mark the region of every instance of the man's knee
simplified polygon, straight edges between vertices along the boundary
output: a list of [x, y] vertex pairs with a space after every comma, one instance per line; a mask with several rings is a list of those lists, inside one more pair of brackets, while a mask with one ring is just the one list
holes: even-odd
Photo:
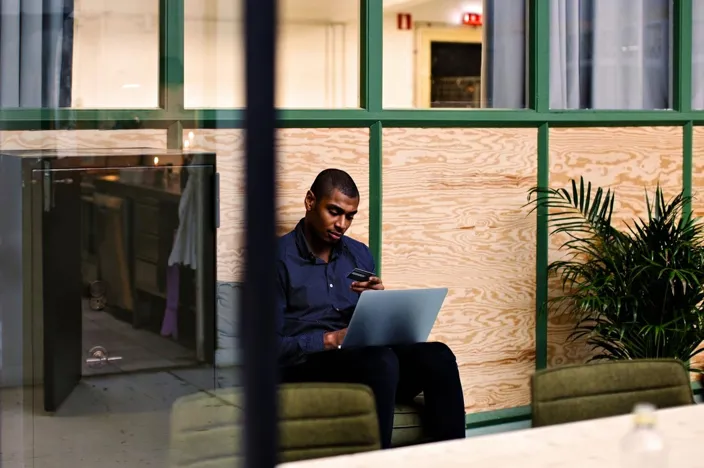
[[453, 352], [446, 344], [439, 342], [423, 343], [422, 348], [416, 356], [417, 361], [416, 363], [419, 367], [424, 369], [439, 378], [443, 376], [452, 377], [459, 372], [458, 369], [456, 357]]
[[439, 342], [429, 342], [425, 343], [424, 350], [423, 354], [434, 361], [441, 363], [447, 363], [456, 364], [456, 357], [451, 349], [445, 343]]
[[384, 347], [368, 347], [360, 350], [360, 358], [368, 371], [389, 380], [398, 380], [399, 370], [399, 361], [397, 356], [390, 348]]

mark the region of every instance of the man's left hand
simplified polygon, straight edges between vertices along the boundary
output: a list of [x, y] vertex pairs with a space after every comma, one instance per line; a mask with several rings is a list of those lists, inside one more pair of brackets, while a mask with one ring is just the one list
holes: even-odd
[[382, 282], [381, 278], [375, 276], [371, 276], [368, 281], [360, 282], [356, 282], [356, 281], [351, 284], [351, 288], [354, 292], [361, 293], [366, 290], [384, 290], [384, 286]]

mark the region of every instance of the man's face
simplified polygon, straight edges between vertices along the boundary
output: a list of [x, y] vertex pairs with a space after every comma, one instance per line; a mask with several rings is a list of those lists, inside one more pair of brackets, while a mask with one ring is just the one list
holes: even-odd
[[338, 190], [334, 189], [330, 195], [319, 200], [309, 191], [306, 196], [305, 203], [307, 213], [306, 216], [313, 231], [311, 234], [317, 237], [322, 241], [329, 244], [334, 244], [338, 242], [350, 226], [354, 217], [358, 211], [359, 201], [359, 197], [353, 198], [347, 196]]

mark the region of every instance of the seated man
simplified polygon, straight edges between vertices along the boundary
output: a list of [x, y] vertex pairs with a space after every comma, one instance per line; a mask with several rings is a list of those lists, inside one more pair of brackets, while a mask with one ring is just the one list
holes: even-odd
[[374, 276], [366, 282], [354, 282], [346, 277], [356, 267], [375, 273], [375, 264], [368, 247], [362, 243], [344, 236], [358, 210], [360, 195], [355, 183], [345, 171], [329, 168], [319, 174], [305, 197], [305, 216], [292, 231], [280, 239], [279, 247], [277, 300], [281, 374], [283, 382], [336, 382], [365, 384], [374, 391], [383, 449], [391, 446], [395, 401], [410, 401], [420, 393], [424, 393], [426, 412], [426, 427], [431, 437], [438, 441], [465, 437], [464, 401], [455, 355], [445, 344], [434, 342], [400, 346], [339, 349], [361, 292], [367, 289], [384, 289], [381, 279]]

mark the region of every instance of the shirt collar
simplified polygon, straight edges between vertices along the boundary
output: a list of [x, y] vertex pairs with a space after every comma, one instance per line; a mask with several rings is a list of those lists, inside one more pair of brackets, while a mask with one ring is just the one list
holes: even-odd
[[[311, 249], [304, 232], [304, 219], [301, 219], [294, 229], [296, 245], [302, 258], [315, 262], [317, 258]], [[348, 249], [344, 236], [343, 236], [337, 244], [333, 248], [331, 254], [331, 261], [338, 257], [340, 254]]]

